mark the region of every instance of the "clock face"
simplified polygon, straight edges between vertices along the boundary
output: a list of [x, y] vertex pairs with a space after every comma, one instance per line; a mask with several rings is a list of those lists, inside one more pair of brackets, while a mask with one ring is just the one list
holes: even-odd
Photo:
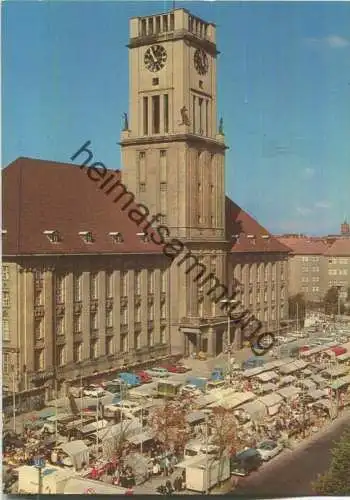
[[153, 45], [147, 49], [145, 53], [144, 60], [145, 65], [148, 70], [152, 72], [156, 72], [161, 70], [165, 65], [167, 58], [167, 53], [164, 47], [160, 45]]
[[195, 68], [200, 75], [203, 75], [207, 73], [209, 64], [208, 59], [208, 57], [206, 53], [203, 49], [197, 49], [194, 54], [194, 64]]

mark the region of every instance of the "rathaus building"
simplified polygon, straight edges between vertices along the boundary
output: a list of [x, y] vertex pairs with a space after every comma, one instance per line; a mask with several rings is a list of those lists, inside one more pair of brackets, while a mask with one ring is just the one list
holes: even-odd
[[[243, 309], [249, 309], [270, 329], [276, 329], [287, 316], [288, 249], [225, 194], [225, 138], [222, 121], [217, 118], [217, 64], [216, 27], [181, 8], [149, 17], [130, 19], [129, 58], [129, 111], [125, 116], [120, 140], [122, 171], [118, 172], [103, 166], [103, 158], [92, 158], [93, 146], [85, 143], [72, 157], [72, 163], [57, 163], [44, 159], [19, 158], [3, 170], [3, 257], [2, 276], [3, 384], [21, 392], [45, 385], [49, 397], [55, 381], [63, 395], [66, 385], [81, 377], [128, 365], [159, 359], [173, 353], [189, 354], [201, 350], [212, 356], [221, 353], [227, 341], [227, 316], [220, 300], [231, 297], [234, 289]], [[231, 341], [239, 348], [240, 333], [231, 327]], [[142, 213], [149, 217], [140, 222]]]

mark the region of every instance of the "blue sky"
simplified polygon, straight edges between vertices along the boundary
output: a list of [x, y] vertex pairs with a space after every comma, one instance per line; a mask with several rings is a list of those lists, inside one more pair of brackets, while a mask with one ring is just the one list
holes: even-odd
[[[272, 232], [306, 232], [317, 234], [337, 232], [344, 215], [350, 215], [350, 3], [324, 2], [271, 2], [176, 2], [177, 7], [185, 7], [202, 17], [217, 24], [217, 43], [221, 53], [218, 60], [218, 97], [219, 115], [224, 117], [226, 141], [230, 148], [226, 161], [226, 192]], [[128, 62], [126, 44], [128, 40], [128, 18], [171, 9], [173, 2], [86, 2], [78, 1], [22, 2], [13, 0], [2, 5], [2, 164], [6, 165], [21, 155], [66, 162], [84, 141], [90, 139], [97, 159], [112, 168], [120, 168], [119, 136], [122, 122], [121, 115], [128, 107]]]

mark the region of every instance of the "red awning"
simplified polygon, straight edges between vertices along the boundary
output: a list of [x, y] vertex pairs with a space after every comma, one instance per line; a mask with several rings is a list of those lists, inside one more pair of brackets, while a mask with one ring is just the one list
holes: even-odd
[[344, 354], [347, 352], [347, 349], [343, 347], [337, 346], [336, 347], [332, 347], [330, 350], [337, 356]]

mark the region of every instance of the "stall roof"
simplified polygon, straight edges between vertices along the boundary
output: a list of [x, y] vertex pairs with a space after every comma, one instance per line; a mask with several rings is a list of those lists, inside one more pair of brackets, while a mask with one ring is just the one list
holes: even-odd
[[154, 433], [150, 430], [146, 430], [141, 433], [127, 438], [127, 441], [133, 444], [138, 445], [147, 441], [154, 439]]
[[341, 388], [346, 385], [349, 385], [350, 383], [350, 375], [343, 377], [334, 382], [331, 387], [332, 387], [333, 390], [336, 390]]
[[46, 408], [42, 410], [38, 413], [38, 418], [41, 419], [47, 419], [47, 418], [55, 416], [57, 412], [55, 408]]
[[306, 351], [301, 352], [300, 355], [303, 357], [309, 357], [312, 355], [320, 353], [338, 345], [336, 342], [330, 342], [321, 346], [317, 346], [313, 348]]
[[325, 391], [323, 390], [317, 389], [313, 389], [315, 390], [310, 390], [308, 393], [311, 398], [315, 400], [318, 400], [326, 396]]
[[203, 411], [201, 411], [197, 410], [199, 411], [194, 411], [188, 414], [186, 418], [187, 422], [191, 424], [192, 424], [201, 420], [205, 419], [206, 415], [207, 414]]
[[80, 440], [74, 440], [76, 441], [72, 441], [65, 443], [61, 444], [60, 447], [67, 455], [69, 455], [73, 456], [84, 451], [88, 450], [88, 448], [84, 441]]
[[333, 347], [329, 350], [332, 352], [337, 356], [345, 354], [347, 351], [347, 349], [341, 346], [336, 346], [334, 347]]
[[279, 394], [284, 398], [287, 399], [291, 398], [294, 396], [295, 396], [301, 392], [301, 389], [294, 386], [288, 386], [279, 390], [278, 393]]
[[270, 382], [271, 380], [278, 379], [279, 377], [279, 376], [276, 372], [272, 371], [268, 371], [257, 375], [256, 378], [260, 380], [262, 382]]
[[[122, 432], [129, 433], [129, 435], [136, 434], [143, 429], [138, 419], [134, 419], [132, 420], [125, 420], [121, 423], [108, 427], [99, 431], [99, 438], [101, 441], [115, 437], [119, 436]], [[96, 432], [92, 435], [96, 436]]]
[[269, 382], [262, 384], [261, 389], [265, 392], [269, 392], [276, 391], [278, 387], [277, 385]]
[[199, 397], [196, 401], [196, 406], [199, 408], [203, 408], [218, 400], [217, 399], [216, 396], [211, 393]]
[[345, 366], [337, 366], [332, 368], [331, 368], [324, 371], [324, 373], [328, 374], [331, 377], [335, 377], [347, 374], [349, 371], [349, 367]]
[[298, 360], [281, 367], [279, 369], [280, 372], [287, 375], [293, 373], [306, 367], [307, 365], [308, 364], [304, 361], [302, 360]]
[[306, 379], [299, 382], [305, 387], [310, 390], [316, 389], [316, 383], [310, 380]]
[[287, 383], [285, 384], [290, 384], [294, 383], [297, 379], [295, 376], [291, 375], [286, 375], [280, 379], [280, 382]]
[[337, 360], [342, 361], [346, 361], [350, 359], [350, 352], [345, 352], [347, 353], [341, 354], [338, 356], [337, 355]]
[[266, 414], [266, 407], [261, 401], [257, 400], [246, 403], [241, 408], [254, 419], [254, 417], [258, 417], [262, 416]]
[[328, 382], [326, 379], [319, 374], [313, 374], [311, 377], [312, 380], [317, 384], [324, 384]]
[[258, 398], [260, 399], [257, 400], [261, 402], [267, 407], [271, 407], [278, 404], [282, 402], [282, 398], [279, 394], [275, 393]]

